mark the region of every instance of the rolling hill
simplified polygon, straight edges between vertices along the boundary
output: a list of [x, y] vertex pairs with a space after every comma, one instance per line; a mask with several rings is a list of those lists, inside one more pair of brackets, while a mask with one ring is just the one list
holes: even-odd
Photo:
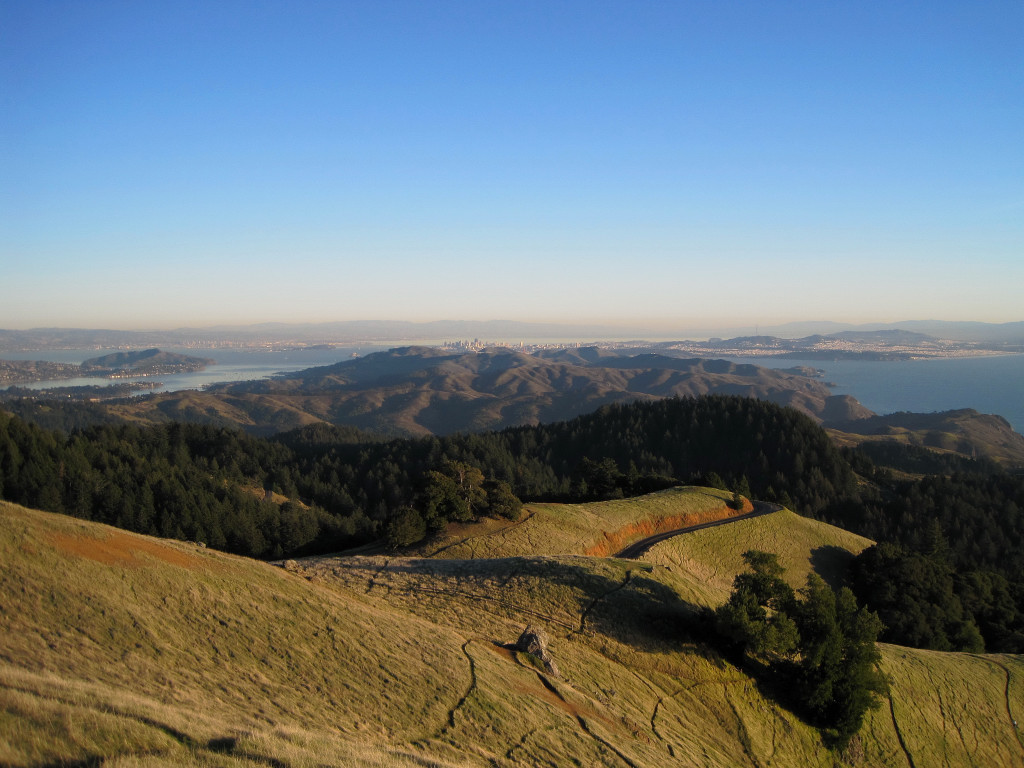
[[[765, 766], [833, 766], [840, 758], [823, 747], [818, 733], [766, 696], [750, 678], [692, 637], [688, 629], [703, 578], [685, 562], [666, 542], [638, 561], [559, 554], [457, 559], [384, 556], [319, 558], [273, 565], [0, 503], [0, 597], [0, 765], [386, 766]], [[1024, 664], [1019, 657], [945, 654], [884, 646], [883, 667], [892, 679], [892, 698], [872, 713], [844, 761], [855, 766], [1024, 765], [1024, 747], [1013, 725], [1024, 699]], [[717, 528], [732, 531], [717, 579], [734, 571], [734, 550], [765, 541], [766, 532], [788, 543], [787, 560], [818, 567], [821, 547], [861, 546], [833, 529], [785, 514]], [[558, 674], [510, 647], [529, 623], [545, 634]], [[716, 557], [707, 541], [685, 556], [695, 564]], [[633, 524], [650, 517], [652, 500], [638, 501]], [[630, 522], [624, 507], [609, 520]]]
[[739, 521], [726, 526], [697, 531], [656, 544], [643, 559], [688, 575], [690, 583], [699, 590], [686, 598], [712, 606], [725, 601], [732, 587], [733, 577], [744, 569], [742, 553], [752, 548], [775, 553], [786, 570], [787, 581], [796, 589], [803, 587], [808, 573], [815, 572], [836, 589], [842, 585], [843, 575], [850, 560], [874, 542], [845, 530], [800, 516], [789, 510], [782, 510], [767, 516]]
[[850, 396], [834, 396], [823, 382], [807, 376], [721, 360], [682, 359], [650, 354], [623, 357], [592, 348], [535, 356], [502, 348], [476, 353], [456, 353], [411, 346], [267, 380], [213, 386], [204, 391], [162, 394], [111, 409], [131, 421], [158, 422], [170, 419], [237, 424], [252, 431], [267, 433], [285, 430], [320, 421], [387, 433], [414, 436], [494, 429], [568, 419], [610, 403], [710, 394], [728, 394], [755, 397], [794, 407], [820, 420], [849, 420], [872, 415]]
[[214, 364], [214, 360], [164, 351], [156, 348], [142, 350], [117, 352], [85, 360], [81, 365], [82, 372], [92, 374], [100, 374], [110, 372], [129, 372], [133, 374], [178, 372], [202, 370], [205, 366]]
[[530, 503], [524, 507], [520, 520], [513, 522], [488, 518], [473, 523], [450, 524], [446, 530], [425, 544], [406, 550], [407, 555], [453, 559], [472, 559], [546, 555], [566, 555], [609, 556], [642, 537], [691, 525], [729, 518], [741, 513], [727, 506], [731, 493], [715, 489], [694, 487], [677, 487], [635, 498], [574, 504]]

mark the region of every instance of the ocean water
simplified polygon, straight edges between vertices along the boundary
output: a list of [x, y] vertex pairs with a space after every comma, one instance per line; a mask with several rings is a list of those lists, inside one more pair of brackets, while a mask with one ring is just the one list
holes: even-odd
[[1024, 355], [1002, 355], [996, 356], [893, 361], [838, 360], [834, 361], [765, 358], [729, 358], [735, 360], [773, 368], [787, 368], [799, 365], [825, 370], [824, 381], [834, 383], [833, 394], [849, 394], [879, 415], [902, 411], [933, 412], [964, 408], [972, 408], [983, 413], [1000, 415], [1007, 420], [1017, 432], [1024, 433]]

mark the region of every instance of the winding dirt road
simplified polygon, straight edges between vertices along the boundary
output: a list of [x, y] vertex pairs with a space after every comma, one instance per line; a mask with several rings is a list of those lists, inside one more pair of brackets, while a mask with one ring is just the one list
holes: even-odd
[[761, 501], [752, 501], [754, 509], [748, 513], [716, 521], [686, 527], [653, 535], [636, 542], [626, 547], [613, 556], [619, 558], [636, 559], [640, 557], [656, 544], [675, 536], [707, 528], [715, 527], [772, 513], [783, 509], [783, 505]]

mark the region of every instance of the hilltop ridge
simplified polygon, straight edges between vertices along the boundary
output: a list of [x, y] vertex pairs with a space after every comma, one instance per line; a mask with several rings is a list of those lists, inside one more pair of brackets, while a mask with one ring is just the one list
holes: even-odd
[[934, 413], [917, 413], [901, 412], [850, 419], [838, 415], [826, 418], [823, 425], [840, 445], [862, 444], [869, 441], [884, 441], [924, 447], [943, 453], [956, 453], [971, 457], [986, 457], [1009, 466], [1024, 466], [1024, 436], [1014, 430], [1007, 420], [997, 415], [980, 413], [973, 409], [958, 409]]

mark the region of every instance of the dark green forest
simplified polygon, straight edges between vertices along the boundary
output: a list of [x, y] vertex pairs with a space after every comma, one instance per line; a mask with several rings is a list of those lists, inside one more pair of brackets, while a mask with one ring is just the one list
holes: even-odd
[[[1024, 652], [1024, 479], [992, 464], [891, 444], [839, 450], [817, 423], [797, 411], [748, 397], [710, 396], [608, 406], [570, 421], [485, 433], [411, 439], [385, 439], [350, 428], [319, 424], [271, 438], [256, 438], [230, 428], [174, 423], [151, 427], [107, 424], [52, 430], [0, 410], [0, 497], [23, 505], [104, 522], [138, 532], [195, 541], [238, 554], [271, 559], [339, 550], [384, 538], [397, 547], [443, 529], [447, 522], [485, 515], [517, 516], [518, 501], [603, 499], [634, 495], [678, 484], [714, 485], [773, 502], [879, 541], [853, 562], [850, 585], [859, 599], [877, 612], [886, 626], [881, 639], [931, 648]], [[290, 499], [281, 505], [263, 499], [266, 488]]]

